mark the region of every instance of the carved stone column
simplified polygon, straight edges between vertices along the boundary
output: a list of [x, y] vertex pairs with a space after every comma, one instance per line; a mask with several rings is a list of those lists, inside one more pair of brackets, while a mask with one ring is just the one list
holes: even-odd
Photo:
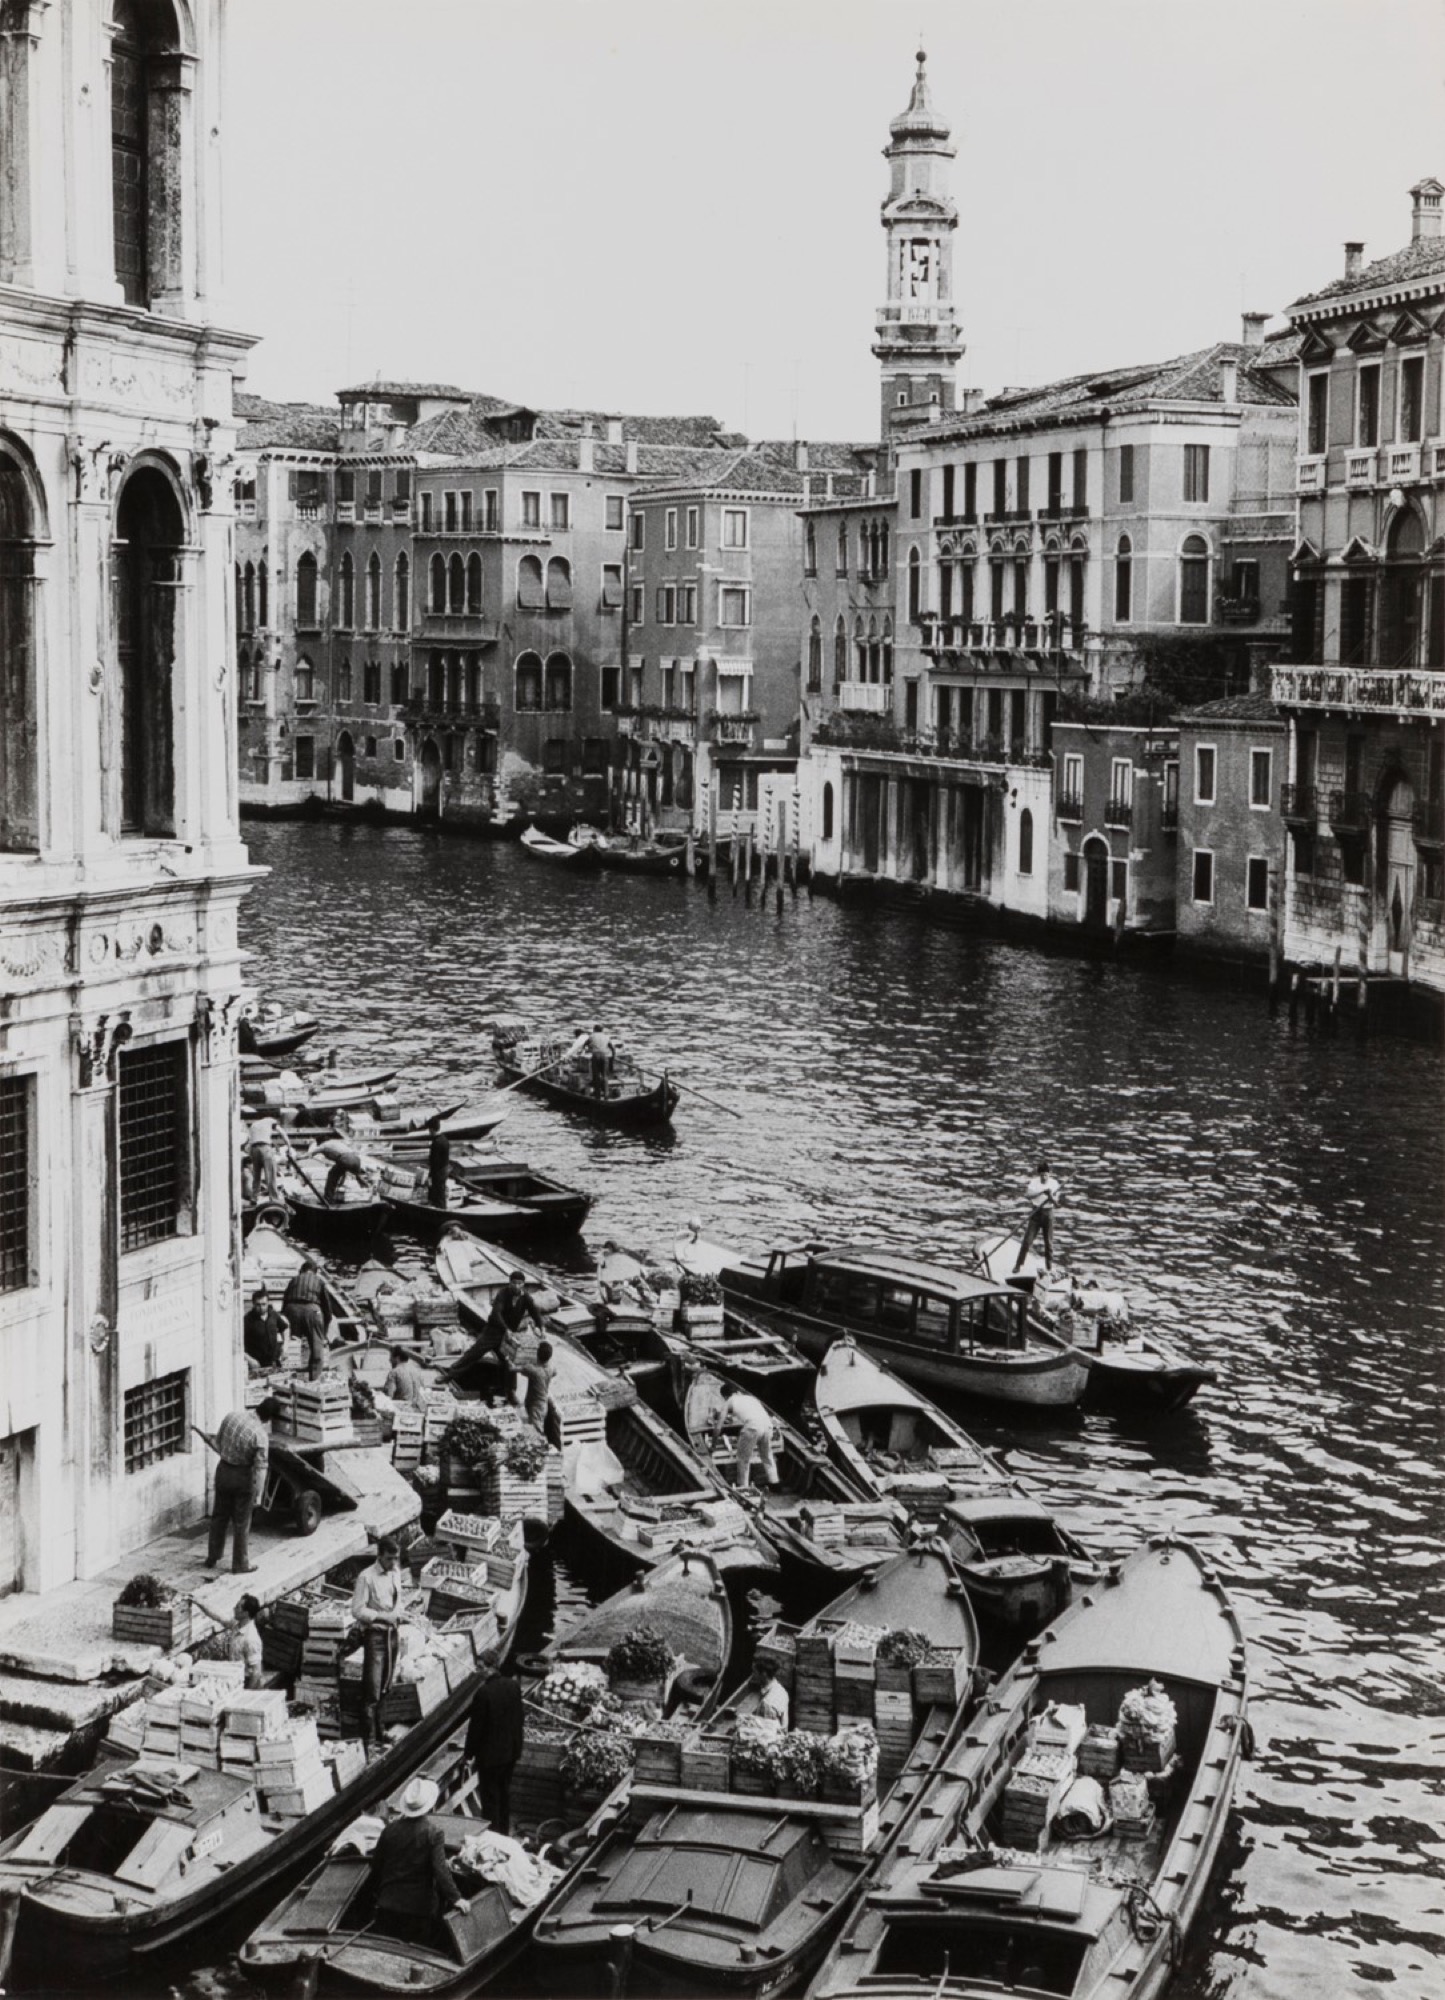
[[117, 1326], [119, 1302], [119, 1218], [115, 1054], [131, 1033], [128, 1015], [123, 1012], [71, 1024], [78, 1076], [72, 1092], [69, 1399], [75, 1487], [77, 1576], [91, 1575], [111, 1559], [113, 1527], [109, 1499], [123, 1449]]

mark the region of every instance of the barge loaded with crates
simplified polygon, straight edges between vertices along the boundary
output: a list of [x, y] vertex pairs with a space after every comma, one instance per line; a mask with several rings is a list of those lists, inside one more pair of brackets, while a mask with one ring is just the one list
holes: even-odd
[[247, 1690], [238, 1664], [201, 1660], [115, 1714], [95, 1764], [30, 1825], [0, 1844], [0, 1926], [18, 1982], [43, 1983], [43, 1968], [63, 1965], [73, 1986], [126, 1973], [153, 1991], [167, 1954], [273, 1894], [276, 1884], [417, 1769], [461, 1721], [485, 1672], [483, 1653], [512, 1646], [526, 1589], [527, 1563], [520, 1523], [496, 1521], [483, 1551], [465, 1543], [403, 1599], [401, 1662], [378, 1712], [385, 1743], [369, 1755], [363, 1743], [361, 1636], [352, 1628], [349, 1585], [318, 1585], [273, 1606], [269, 1656], [288, 1684]]
[[545, 1990], [626, 1991], [630, 1980], [669, 1993], [722, 1992], [767, 2000], [805, 1977], [892, 1839], [921, 1787], [962, 1730], [977, 1662], [978, 1636], [966, 1595], [940, 1554], [921, 1548], [886, 1560], [800, 1629], [776, 1628], [760, 1641], [757, 1654], [791, 1690], [792, 1729], [775, 1716], [756, 1682], [732, 1697], [712, 1721], [649, 1747], [650, 1780], [634, 1777], [625, 1818], [603, 1838], [587, 1866], [541, 1916], [533, 1933]]

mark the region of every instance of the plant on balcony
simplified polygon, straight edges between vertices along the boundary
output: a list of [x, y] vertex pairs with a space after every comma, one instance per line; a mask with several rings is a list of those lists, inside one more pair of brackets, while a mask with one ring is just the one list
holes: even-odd
[[814, 732], [814, 740], [825, 745], [896, 751], [902, 748], [902, 739], [899, 730], [889, 717], [875, 715], [834, 715], [819, 724]]
[[713, 709], [707, 712], [706, 720], [709, 726], [717, 726], [730, 723], [751, 724], [758, 722], [761, 718], [760, 710], [726, 711]]

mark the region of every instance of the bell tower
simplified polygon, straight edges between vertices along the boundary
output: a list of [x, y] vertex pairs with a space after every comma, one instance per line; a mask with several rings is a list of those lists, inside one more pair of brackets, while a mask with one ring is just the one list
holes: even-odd
[[955, 407], [954, 369], [964, 350], [952, 301], [952, 232], [957, 228], [957, 210], [948, 193], [949, 163], [955, 155], [948, 128], [932, 110], [927, 84], [925, 51], [918, 50], [916, 75], [908, 108], [890, 123], [891, 139], [883, 155], [890, 163], [891, 185], [880, 214], [888, 241], [887, 295], [877, 319], [877, 339], [872, 351], [881, 363], [881, 439], [886, 443], [899, 424], [917, 423]]

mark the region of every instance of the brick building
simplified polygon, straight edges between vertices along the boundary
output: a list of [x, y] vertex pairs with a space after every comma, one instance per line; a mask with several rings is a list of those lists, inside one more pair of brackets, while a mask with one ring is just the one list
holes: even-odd
[[1182, 955], [1260, 971], [1268, 962], [1272, 944], [1278, 945], [1278, 921], [1285, 839], [1280, 803], [1286, 756], [1286, 726], [1267, 689], [1186, 709], [1178, 718], [1177, 775], [1177, 948]]

